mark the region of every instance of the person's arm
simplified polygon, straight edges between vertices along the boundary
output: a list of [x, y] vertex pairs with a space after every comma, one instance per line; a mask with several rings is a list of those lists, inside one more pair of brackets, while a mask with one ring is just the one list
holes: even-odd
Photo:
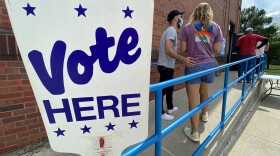
[[266, 38], [265, 38], [261, 41], [262, 43], [256, 48], [259, 49], [268, 43], [269, 40]]
[[213, 50], [214, 54], [219, 54], [221, 51], [222, 43], [223, 39], [223, 35], [219, 25], [215, 25], [215, 27], [214, 27], [217, 31], [217, 35], [215, 37], [213, 44]]
[[[186, 58], [174, 51], [172, 47], [173, 43], [173, 40], [166, 40], [166, 44], [165, 49], [166, 47], [166, 53], [171, 57], [178, 60], [182, 61], [187, 67], [191, 67], [195, 66], [195, 62], [192, 58], [188, 57]], [[184, 52], [183, 50], [182, 52]], [[182, 43], [181, 44], [182, 46]]]
[[215, 54], [219, 54], [221, 52], [222, 42], [216, 42], [218, 43], [214, 43], [213, 46], [213, 50]]

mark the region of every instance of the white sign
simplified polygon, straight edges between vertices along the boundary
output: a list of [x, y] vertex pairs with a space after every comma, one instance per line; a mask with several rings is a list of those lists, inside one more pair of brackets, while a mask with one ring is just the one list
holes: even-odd
[[148, 134], [148, 104], [150, 73], [150, 64], [152, 37], [153, 16], [154, 2], [150, 0], [71, 0], [5, 0], [9, 15], [19, 48], [30, 81], [42, 116], [52, 149], [58, 152], [76, 153], [82, 155], [92, 155], [101, 156], [120, 155], [124, 149], [145, 139]]

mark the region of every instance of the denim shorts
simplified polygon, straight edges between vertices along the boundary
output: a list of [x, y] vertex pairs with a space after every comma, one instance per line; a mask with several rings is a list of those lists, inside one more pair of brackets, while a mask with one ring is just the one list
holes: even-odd
[[[195, 67], [189, 68], [185, 68], [185, 75], [187, 75], [202, 71], [212, 68], [216, 67], [215, 63], [213, 62], [209, 62], [211, 63], [207, 63], [196, 65]], [[195, 78], [185, 82], [187, 84], [200, 84], [202, 82], [209, 83], [213, 83], [214, 81], [215, 72], [211, 72], [213, 73], [210, 73], [206, 75], [200, 76], [202, 77]]]

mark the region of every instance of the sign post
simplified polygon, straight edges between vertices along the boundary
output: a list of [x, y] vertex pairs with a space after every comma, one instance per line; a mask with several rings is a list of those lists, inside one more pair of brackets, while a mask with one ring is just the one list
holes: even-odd
[[150, 67], [154, 2], [150, 0], [86, 0], [80, 1], [58, 0], [23, 0], [19, 1], [11, 0], [5, 0], [11, 22], [18, 46], [45, 125], [49, 140], [52, 149], [58, 152], [76, 153], [82, 155], [107, 156], [120, 156], [124, 149], [145, 139], [148, 134], [148, 122]]

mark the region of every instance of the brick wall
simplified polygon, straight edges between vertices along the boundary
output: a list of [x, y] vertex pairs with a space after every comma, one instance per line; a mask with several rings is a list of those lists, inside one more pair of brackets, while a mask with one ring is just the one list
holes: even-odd
[[26, 145], [37, 142], [42, 139], [46, 139], [46, 134], [42, 120], [34, 97], [33, 92], [31, 87], [26, 73], [22, 62], [14, 61], [7, 61], [9, 62], [0, 61], [0, 125], [0, 153], [2, 153], [13, 150]]
[[5, 6], [4, 0], [0, 0], [0, 28], [11, 28], [10, 20], [9, 19], [7, 10]]
[[[0, 0], [0, 154], [8, 152], [16, 149], [39, 141], [43, 139], [47, 139], [46, 134], [40, 114], [30, 85], [15, 42], [6, 8], [5, 9], [4, 0]], [[157, 61], [159, 41], [162, 33], [168, 25], [166, 17], [169, 12], [174, 9], [185, 11], [184, 18], [185, 22], [187, 22], [189, 16], [197, 4], [203, 0], [155, 0], [154, 20], [152, 50], [152, 60]], [[214, 13], [214, 20], [221, 26], [224, 36], [228, 39], [228, 26], [230, 22], [235, 25], [234, 33], [239, 31], [240, 12], [241, 0], [204, 0], [212, 6]], [[156, 68], [156, 64], [151, 67], [151, 84], [157, 83], [159, 79], [159, 75]], [[182, 76], [184, 67], [182, 63], [177, 63], [174, 77], [178, 77]], [[184, 83], [175, 86], [175, 91], [184, 87]], [[150, 100], [154, 99], [154, 93], [150, 93]]]

